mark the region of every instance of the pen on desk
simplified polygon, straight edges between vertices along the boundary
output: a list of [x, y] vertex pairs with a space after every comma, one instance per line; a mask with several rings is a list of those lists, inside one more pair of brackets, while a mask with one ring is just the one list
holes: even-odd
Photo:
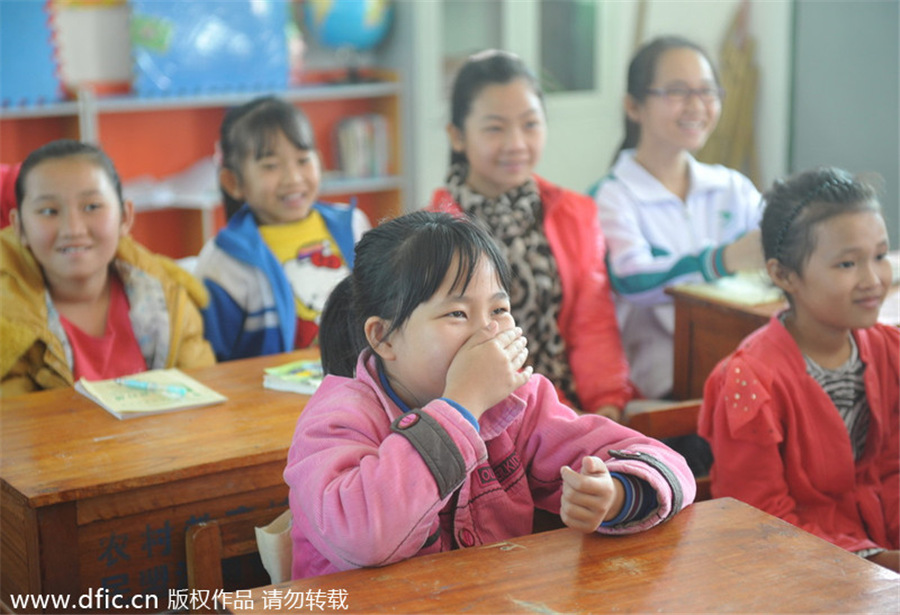
[[294, 371], [288, 374], [289, 377], [294, 378], [304, 378], [313, 377], [316, 375], [314, 371], [307, 369], [306, 370]]
[[177, 385], [167, 385], [128, 378], [116, 378], [115, 382], [120, 385], [130, 388], [153, 392], [158, 392], [170, 397], [180, 398], [185, 396], [189, 390], [185, 387]]

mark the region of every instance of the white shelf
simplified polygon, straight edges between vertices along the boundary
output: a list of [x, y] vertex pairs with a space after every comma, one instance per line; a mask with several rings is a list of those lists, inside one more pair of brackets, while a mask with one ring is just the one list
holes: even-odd
[[325, 196], [337, 194], [372, 192], [400, 189], [403, 187], [403, 179], [401, 176], [394, 175], [390, 176], [362, 178], [323, 178], [320, 191], [320, 195]]
[[70, 102], [52, 103], [48, 104], [24, 107], [8, 107], [0, 108], [0, 119], [19, 119], [78, 116], [79, 108], [77, 102], [72, 101]]
[[295, 87], [290, 89], [266, 92], [244, 92], [221, 94], [211, 94], [187, 96], [153, 97], [119, 96], [95, 99], [94, 104], [97, 112], [108, 113], [120, 113], [174, 109], [213, 107], [226, 107], [242, 104], [255, 97], [271, 94], [292, 102], [305, 102], [331, 100], [362, 99], [396, 95], [400, 90], [400, 85], [396, 82], [374, 82], [353, 84], [326, 84]]
[[254, 97], [271, 94], [295, 103], [319, 101], [375, 98], [400, 95], [401, 87], [397, 81], [376, 81], [356, 83], [326, 83], [294, 87], [284, 90], [265, 92], [237, 92], [188, 96], [150, 97], [138, 97], [133, 95], [98, 97], [89, 91], [81, 91], [78, 101], [69, 101], [31, 107], [0, 108], [0, 119], [17, 119], [78, 116], [81, 140], [98, 143], [97, 116], [102, 113], [126, 113], [211, 107], [227, 107], [242, 104]]

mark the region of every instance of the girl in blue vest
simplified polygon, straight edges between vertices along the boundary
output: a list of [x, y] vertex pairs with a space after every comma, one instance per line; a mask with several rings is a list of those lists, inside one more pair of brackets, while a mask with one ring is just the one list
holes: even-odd
[[210, 291], [211, 303], [204, 313], [205, 331], [219, 361], [277, 353], [310, 346], [317, 341], [319, 315], [331, 290], [352, 269], [354, 244], [370, 226], [365, 214], [351, 206], [326, 203], [317, 200], [322, 175], [311, 126], [300, 108], [274, 97], [261, 97], [229, 111], [223, 120], [219, 143], [222, 157], [219, 178], [227, 211], [231, 214], [228, 225], [202, 249], [195, 272]]

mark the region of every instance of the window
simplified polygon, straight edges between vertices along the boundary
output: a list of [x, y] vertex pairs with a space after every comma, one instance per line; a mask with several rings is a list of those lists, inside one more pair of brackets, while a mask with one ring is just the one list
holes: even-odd
[[540, 0], [540, 46], [541, 70], [540, 77], [546, 93], [558, 92], [595, 90], [595, 50], [596, 46], [595, 27], [597, 20], [596, 12], [597, 8], [594, 0]]

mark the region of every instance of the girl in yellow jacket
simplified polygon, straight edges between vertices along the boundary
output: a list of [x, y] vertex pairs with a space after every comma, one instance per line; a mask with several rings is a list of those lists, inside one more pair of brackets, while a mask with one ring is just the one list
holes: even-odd
[[102, 379], [127, 375], [150, 369], [169, 367], [188, 368], [213, 364], [214, 356], [204, 337], [199, 308], [208, 300], [203, 286], [171, 260], [148, 251], [127, 236], [134, 219], [133, 203], [123, 200], [119, 176], [107, 154], [95, 146], [71, 140], [59, 140], [38, 148], [24, 160], [15, 185], [18, 208], [11, 212], [10, 226], [0, 233], [0, 396], [6, 397], [37, 390], [71, 386], [77, 378]]

